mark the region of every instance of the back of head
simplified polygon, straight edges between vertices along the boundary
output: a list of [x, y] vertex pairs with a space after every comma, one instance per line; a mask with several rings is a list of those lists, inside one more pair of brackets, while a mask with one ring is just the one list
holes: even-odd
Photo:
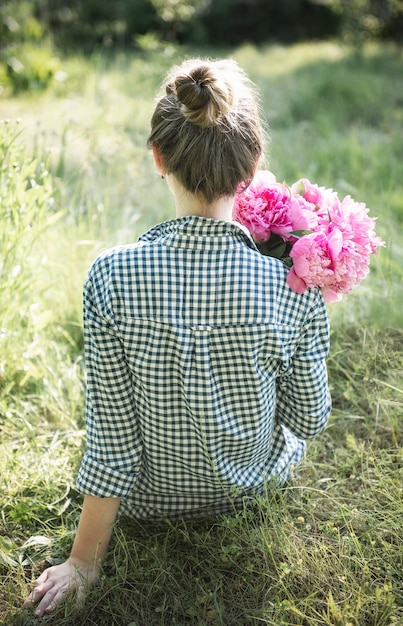
[[263, 138], [254, 86], [235, 62], [231, 60], [213, 61], [196, 59], [186, 61], [180, 66], [174, 67], [167, 78], [165, 91], [158, 101], [151, 122], [151, 133], [147, 144], [158, 146], [166, 171], [175, 175], [187, 191], [202, 197], [209, 203], [221, 197], [234, 195], [240, 183], [248, 184], [252, 178], [263, 149]]

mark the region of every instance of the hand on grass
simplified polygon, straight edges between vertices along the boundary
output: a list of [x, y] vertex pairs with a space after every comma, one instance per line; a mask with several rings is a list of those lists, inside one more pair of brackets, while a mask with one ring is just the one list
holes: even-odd
[[34, 589], [24, 602], [24, 606], [30, 606], [39, 603], [35, 610], [35, 615], [39, 617], [52, 612], [67, 596], [74, 592], [77, 594], [78, 599], [82, 598], [89, 583], [95, 581], [98, 576], [98, 572], [86, 564], [83, 563], [69, 557], [65, 562], [59, 565], [50, 567], [43, 572], [34, 583]]
[[100, 570], [102, 561], [106, 553], [110, 539], [114, 522], [120, 505], [120, 498], [115, 497], [101, 498], [95, 496], [85, 495], [76, 535], [69, 558], [62, 564], [46, 569], [34, 583], [34, 589], [25, 601], [24, 606], [36, 604], [35, 615], [39, 617], [52, 612], [67, 596], [74, 592], [78, 600], [82, 599], [89, 584], [97, 580]]

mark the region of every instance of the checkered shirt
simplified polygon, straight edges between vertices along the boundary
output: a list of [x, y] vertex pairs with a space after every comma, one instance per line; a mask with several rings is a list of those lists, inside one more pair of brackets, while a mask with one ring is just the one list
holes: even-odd
[[305, 450], [305, 440], [316, 436], [325, 428], [330, 409], [325, 360], [329, 343], [328, 318], [320, 291], [310, 289], [300, 296], [286, 286], [287, 267], [280, 261], [261, 255], [241, 225], [197, 216], [188, 216], [168, 221], [149, 230], [133, 245], [117, 247], [100, 255], [89, 270], [84, 287], [84, 318], [87, 383], [86, 421], [88, 446], [76, 481], [80, 492], [100, 497], [122, 497], [121, 510], [134, 517], [151, 518], [225, 511], [247, 498], [265, 494], [268, 483], [286, 481], [292, 465], [299, 464]]

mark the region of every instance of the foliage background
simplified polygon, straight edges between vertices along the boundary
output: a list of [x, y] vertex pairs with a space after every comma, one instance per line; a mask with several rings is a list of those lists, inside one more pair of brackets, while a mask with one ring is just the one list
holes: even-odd
[[401, 0], [281, 0], [167, 0], [72, 0], [3, 0], [0, 9], [0, 91], [40, 90], [46, 88], [54, 79], [62, 76], [59, 54], [80, 50], [88, 55], [98, 49], [141, 49], [151, 40], [211, 47], [233, 46], [249, 42], [259, 43], [270, 42], [289, 43], [309, 39], [339, 36], [348, 43], [354, 43], [358, 48], [370, 39], [377, 38], [400, 40], [403, 32], [403, 4]]

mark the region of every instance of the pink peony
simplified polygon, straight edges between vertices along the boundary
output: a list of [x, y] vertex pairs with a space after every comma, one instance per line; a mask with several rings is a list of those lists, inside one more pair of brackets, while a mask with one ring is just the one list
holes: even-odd
[[328, 228], [326, 233], [320, 232], [301, 237], [294, 245], [290, 253], [293, 263], [286, 284], [299, 293], [303, 293], [307, 287], [320, 287], [326, 302], [341, 300], [342, 294], [349, 294], [355, 285], [359, 284], [369, 271], [369, 254], [361, 248], [350, 238], [351, 232], [348, 228], [344, 233], [335, 224], [331, 223]]
[[[315, 205], [309, 202], [300, 195], [298, 193], [290, 196], [290, 204], [288, 213], [292, 227], [290, 231], [307, 230], [315, 231], [318, 227], [319, 223], [319, 217], [318, 213], [315, 209]], [[287, 232], [285, 239], [292, 240], [292, 236]]]
[[376, 220], [368, 216], [369, 211], [365, 204], [354, 201], [350, 196], [346, 196], [332, 214], [332, 222], [344, 233], [344, 237], [352, 241], [355, 249], [362, 254], [370, 254], [376, 252], [376, 248], [385, 244], [380, 237], [376, 236], [375, 230]]
[[302, 178], [297, 181], [291, 186], [291, 194], [297, 194], [302, 195], [306, 201], [312, 203], [310, 204], [321, 206], [325, 198], [329, 193], [333, 193], [332, 190], [324, 188], [312, 183], [306, 178]]
[[329, 222], [332, 212], [339, 205], [339, 200], [336, 192], [331, 189], [312, 184], [308, 179], [304, 178], [298, 181], [291, 186], [291, 197], [297, 198], [300, 197], [306, 202], [308, 207], [313, 213], [315, 217], [315, 221], [311, 230], [317, 230], [325, 228]]
[[287, 278], [287, 285], [298, 293], [303, 293], [308, 287], [325, 286], [331, 282], [334, 275], [331, 248], [327, 236], [322, 232], [310, 234], [302, 237], [294, 244], [290, 253], [293, 264]]
[[269, 241], [271, 233], [285, 235], [293, 228], [288, 214], [289, 206], [289, 192], [285, 186], [277, 182], [273, 174], [268, 171], [258, 171], [248, 189], [236, 196], [232, 218], [247, 227], [255, 241]]

